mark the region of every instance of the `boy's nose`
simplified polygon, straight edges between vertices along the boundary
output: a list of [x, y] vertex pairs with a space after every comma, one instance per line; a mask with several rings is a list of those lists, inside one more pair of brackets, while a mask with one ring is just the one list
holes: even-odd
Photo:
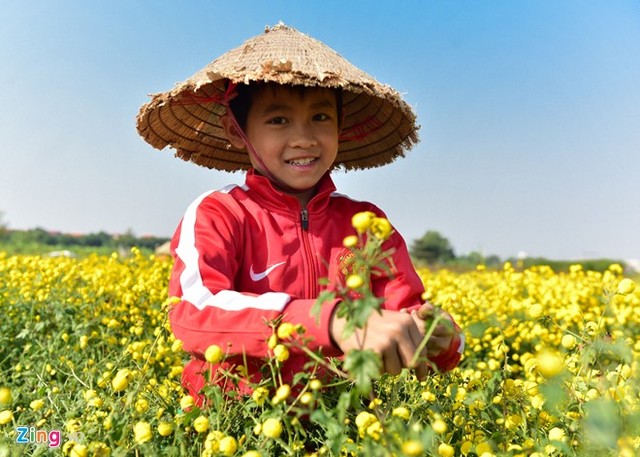
[[295, 126], [292, 130], [291, 135], [289, 142], [292, 147], [303, 148], [308, 148], [316, 145], [317, 143], [311, 127], [305, 124]]

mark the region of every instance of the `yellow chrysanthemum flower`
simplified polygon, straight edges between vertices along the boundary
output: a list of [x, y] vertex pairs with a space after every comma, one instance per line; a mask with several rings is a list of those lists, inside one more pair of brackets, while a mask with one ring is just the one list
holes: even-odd
[[370, 229], [372, 234], [377, 238], [382, 241], [387, 240], [390, 236], [393, 230], [391, 225], [389, 221], [385, 218], [374, 217], [370, 223]]
[[5, 425], [13, 421], [13, 415], [12, 411], [8, 410], [2, 410], [4, 411], [0, 411], [0, 425]]
[[4, 387], [0, 388], [0, 405], [8, 405], [12, 403], [13, 399], [12, 392], [10, 391], [12, 390], [7, 387]]
[[262, 425], [261, 431], [263, 435], [269, 438], [278, 438], [282, 433], [283, 429], [280, 420], [273, 418], [268, 418]]
[[375, 213], [368, 211], [360, 212], [355, 214], [352, 218], [352, 226], [360, 233], [366, 232], [369, 228], [374, 217], [376, 217]]
[[151, 440], [153, 436], [152, 430], [150, 424], [145, 421], [139, 421], [134, 426], [134, 441], [139, 444], [145, 443]]
[[440, 443], [438, 447], [438, 455], [441, 457], [453, 457], [455, 452], [454, 448], [450, 445], [446, 443]]
[[296, 329], [296, 328], [292, 323], [286, 322], [282, 322], [278, 327], [276, 333], [278, 338], [283, 340], [289, 338], [295, 333]]
[[627, 295], [632, 293], [635, 289], [635, 285], [634, 281], [628, 278], [625, 278], [620, 281], [616, 290], [616, 293], [622, 295]]
[[219, 346], [214, 344], [209, 346], [206, 350], [204, 355], [206, 361], [210, 363], [215, 364], [219, 363], [224, 357], [224, 353]]
[[347, 277], [346, 282], [346, 286], [350, 289], [357, 289], [363, 286], [365, 281], [364, 280], [361, 275], [356, 274], [352, 274]]
[[235, 438], [231, 436], [225, 436], [218, 441], [218, 446], [219, 452], [226, 456], [231, 456], [235, 454], [237, 450], [238, 446], [237, 442]]
[[195, 430], [199, 433], [203, 433], [207, 431], [209, 428], [209, 419], [206, 417], [201, 415], [196, 418], [193, 422], [193, 426]]
[[172, 422], [161, 421], [158, 425], [158, 427], [157, 427], [159, 435], [164, 437], [168, 436], [172, 434], [174, 430], [174, 426]]
[[127, 388], [132, 377], [132, 372], [127, 368], [123, 368], [117, 372], [111, 383], [114, 391], [117, 392], [125, 390]]

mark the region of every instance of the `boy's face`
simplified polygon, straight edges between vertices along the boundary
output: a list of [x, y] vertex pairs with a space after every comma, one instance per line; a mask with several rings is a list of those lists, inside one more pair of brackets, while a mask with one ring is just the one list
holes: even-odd
[[[255, 95], [248, 113], [245, 131], [247, 137], [271, 174], [291, 188], [303, 190], [313, 187], [333, 164], [337, 155], [340, 129], [335, 91], [323, 88], [307, 88], [302, 91], [285, 86], [272, 85], [264, 88]], [[232, 134], [229, 139], [236, 147], [244, 148], [242, 142], [236, 145]], [[260, 171], [260, 166], [251, 158], [253, 167]]]

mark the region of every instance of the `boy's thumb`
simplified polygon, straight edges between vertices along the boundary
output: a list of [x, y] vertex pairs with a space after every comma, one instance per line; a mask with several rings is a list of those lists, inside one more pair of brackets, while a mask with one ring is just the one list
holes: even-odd
[[418, 310], [418, 316], [422, 319], [424, 320], [433, 317], [435, 309], [434, 306], [429, 303], [424, 303]]

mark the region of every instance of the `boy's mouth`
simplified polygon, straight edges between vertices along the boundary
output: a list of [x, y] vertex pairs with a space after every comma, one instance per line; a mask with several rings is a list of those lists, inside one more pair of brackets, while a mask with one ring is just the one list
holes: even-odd
[[312, 157], [307, 157], [303, 158], [299, 158], [288, 160], [285, 162], [291, 165], [295, 165], [300, 166], [308, 165], [319, 159]]

